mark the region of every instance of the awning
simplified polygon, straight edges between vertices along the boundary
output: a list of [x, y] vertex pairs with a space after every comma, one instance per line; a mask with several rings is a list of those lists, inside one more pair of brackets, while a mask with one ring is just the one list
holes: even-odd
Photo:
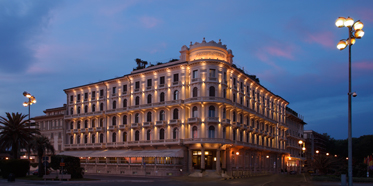
[[182, 149], [165, 149], [163, 150], [107, 150], [87, 151], [65, 151], [58, 154], [59, 155], [64, 155], [78, 157], [184, 157], [184, 154]]

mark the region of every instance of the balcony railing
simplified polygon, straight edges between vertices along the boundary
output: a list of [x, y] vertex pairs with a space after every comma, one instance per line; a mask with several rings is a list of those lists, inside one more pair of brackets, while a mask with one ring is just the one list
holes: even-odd
[[178, 119], [171, 119], [173, 120], [169, 120], [169, 125], [179, 125], [180, 124], [180, 120]]
[[159, 84], [159, 88], [164, 88], [165, 86], [165, 84]]
[[98, 132], [103, 132], [104, 130], [104, 128], [102, 127], [97, 127], [96, 130]]
[[193, 118], [188, 118], [188, 123], [198, 123], [202, 120], [200, 118], [196, 117], [191, 117]]
[[223, 119], [222, 120], [222, 124], [225, 125], [230, 125], [231, 123], [230, 119], [225, 119], [227, 118]]
[[207, 117], [206, 120], [207, 122], [214, 123], [219, 123], [219, 117]]
[[80, 133], [80, 129], [73, 129], [73, 133]]
[[240, 127], [241, 126], [240, 122], [238, 122], [236, 121], [235, 123], [235, 120], [232, 124], [233, 127]]
[[126, 125], [119, 125], [119, 130], [124, 130], [126, 127]]
[[209, 77], [209, 79], [208, 77], [209, 81], [217, 81], [217, 78], [213, 77]]
[[200, 78], [194, 78], [190, 81], [193, 82], [199, 82], [200, 80]]
[[115, 125], [111, 125], [113, 126], [109, 126], [109, 130], [116, 130], [117, 128], [117, 126]]
[[143, 122], [143, 127], [151, 127], [152, 126], [152, 122]]
[[95, 132], [95, 128], [93, 127], [94, 128], [90, 128], [89, 127], [88, 132]]
[[171, 84], [174, 86], [179, 85], [181, 83], [178, 81], [176, 81]]
[[136, 128], [140, 127], [140, 123], [132, 123], [131, 126], [131, 128]]
[[156, 121], [156, 126], [163, 126], [167, 123], [165, 121]]

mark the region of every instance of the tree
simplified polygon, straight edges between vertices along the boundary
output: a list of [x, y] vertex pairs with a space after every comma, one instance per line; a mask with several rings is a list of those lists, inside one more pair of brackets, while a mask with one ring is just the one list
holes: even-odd
[[11, 113], [6, 112], [6, 118], [1, 116], [0, 117], [0, 131], [0, 149], [5, 150], [10, 150], [13, 159], [19, 159], [20, 155], [19, 149], [27, 147], [28, 143], [36, 134], [40, 134], [39, 129], [30, 128], [29, 121], [24, 119], [29, 115], [22, 115], [22, 113], [15, 113], [9, 114]]
[[30, 141], [29, 146], [29, 147], [32, 151], [37, 152], [38, 160], [39, 160], [38, 171], [39, 177], [42, 177], [43, 173], [42, 157], [47, 150], [51, 151], [54, 156], [54, 154], [55, 150], [53, 146], [54, 145], [51, 145], [48, 138], [44, 136], [38, 135], [40, 136], [36, 136]]

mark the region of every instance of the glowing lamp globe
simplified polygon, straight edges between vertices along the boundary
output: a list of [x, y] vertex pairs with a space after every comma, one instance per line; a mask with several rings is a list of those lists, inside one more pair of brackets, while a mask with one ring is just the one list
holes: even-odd
[[354, 23], [354, 20], [351, 18], [349, 17], [345, 20], [344, 25], [344, 26], [348, 27], [352, 27]]
[[361, 30], [362, 29], [364, 25], [361, 21], [358, 21], [354, 23], [353, 28], [356, 30]]
[[364, 31], [360, 29], [361, 30], [356, 30], [355, 33], [355, 37], [359, 39], [363, 37], [364, 35]]
[[344, 27], [344, 23], [346, 19], [344, 17], [340, 17], [336, 20], [335, 25], [339, 28]]
[[345, 49], [347, 45], [346, 41], [342, 40], [338, 42], [340, 43], [337, 44], [337, 48], [340, 50], [341, 50]]

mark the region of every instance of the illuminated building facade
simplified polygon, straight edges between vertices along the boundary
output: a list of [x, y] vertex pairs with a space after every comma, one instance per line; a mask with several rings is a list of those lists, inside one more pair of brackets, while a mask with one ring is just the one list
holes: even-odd
[[65, 120], [65, 128], [64, 154], [80, 157], [86, 171], [91, 173], [136, 174], [157, 176], [178, 175], [185, 173], [192, 173], [196, 170], [215, 170], [206, 172], [212, 172], [223, 173], [227, 175], [244, 175], [260, 173], [274, 173], [286, 168], [286, 162], [288, 157], [286, 132], [288, 129], [286, 108], [289, 103], [279, 96], [266, 89], [255, 76], [246, 73], [234, 65], [232, 51], [226, 48], [222, 43], [213, 41], [206, 42], [204, 38], [201, 43], [196, 42], [188, 47], [184, 45], [181, 49], [180, 59], [161, 64], [146, 66], [138, 60], [138, 67], [129, 74], [124, 76], [99, 82], [66, 89], [67, 102]]

